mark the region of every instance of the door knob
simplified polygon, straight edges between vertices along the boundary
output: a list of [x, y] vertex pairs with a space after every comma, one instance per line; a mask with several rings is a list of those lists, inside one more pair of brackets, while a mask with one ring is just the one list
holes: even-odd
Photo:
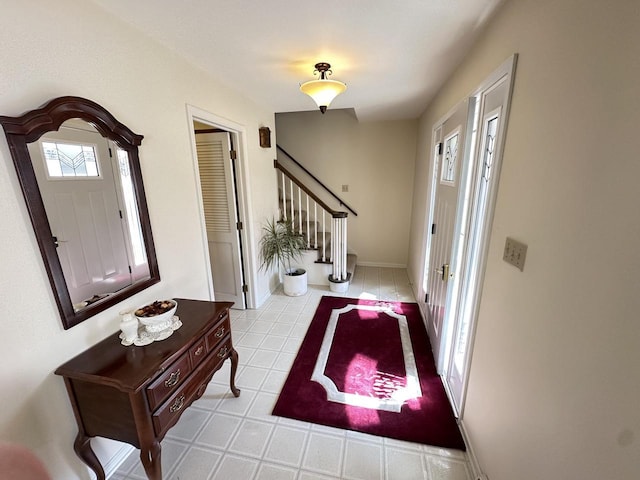
[[56, 248], [59, 247], [59, 243], [67, 243], [67, 241], [58, 239], [56, 236], [52, 236], [53, 242]]
[[449, 264], [444, 264], [440, 269], [436, 269], [435, 271], [439, 276], [440, 274], [443, 281], [447, 281], [449, 277], [450, 273], [449, 272]]

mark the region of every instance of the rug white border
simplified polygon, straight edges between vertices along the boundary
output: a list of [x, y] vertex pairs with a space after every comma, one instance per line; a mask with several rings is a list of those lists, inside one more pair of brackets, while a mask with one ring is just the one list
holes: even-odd
[[[403, 404], [408, 400], [418, 398], [422, 396], [417, 369], [406, 316], [396, 313], [388, 306], [350, 304], [340, 309], [333, 309], [328, 323], [311, 379], [322, 385], [327, 393], [327, 399], [334, 402], [354, 406], [399, 413]], [[341, 314], [348, 312], [355, 309], [370, 311], [382, 312], [396, 319], [399, 327], [406, 373], [407, 383], [405, 387], [396, 391], [390, 399], [382, 399], [343, 392], [339, 390], [333, 381], [324, 374], [338, 321]]]

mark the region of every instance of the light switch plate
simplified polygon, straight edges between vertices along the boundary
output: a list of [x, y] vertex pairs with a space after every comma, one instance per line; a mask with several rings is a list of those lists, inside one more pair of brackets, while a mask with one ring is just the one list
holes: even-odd
[[503, 260], [515, 266], [523, 271], [527, 250], [527, 245], [517, 241], [507, 236], [504, 251]]

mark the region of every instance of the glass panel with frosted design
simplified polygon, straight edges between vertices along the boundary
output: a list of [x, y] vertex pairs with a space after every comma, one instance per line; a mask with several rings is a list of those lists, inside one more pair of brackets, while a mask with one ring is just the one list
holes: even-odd
[[455, 134], [446, 139], [444, 143], [445, 148], [444, 155], [444, 160], [442, 164], [441, 181], [448, 184], [453, 184], [455, 180], [459, 134], [455, 132]]
[[98, 163], [95, 146], [89, 145], [74, 144], [43, 141], [42, 143], [44, 156], [49, 178], [72, 177], [99, 177]]
[[[491, 176], [495, 150], [495, 146], [500, 116], [496, 114], [485, 119], [483, 127], [484, 139], [482, 151], [482, 159], [483, 165], [482, 177], [478, 186], [477, 203], [478, 201], [477, 211], [485, 212], [488, 192], [488, 181]], [[470, 335], [471, 318], [473, 305], [473, 295], [466, 295], [454, 346], [454, 367], [459, 372], [464, 372], [466, 357]], [[476, 262], [472, 262], [469, 266], [469, 282], [468, 290], [473, 292], [477, 288], [476, 283], [479, 279], [477, 270], [480, 265]], [[471, 258], [479, 256], [480, 243], [474, 235], [470, 244]], [[479, 220], [484, 222], [484, 216]]]
[[499, 117], [497, 115], [487, 121], [486, 126], [486, 133], [484, 155], [484, 163], [483, 180], [488, 181], [491, 175], [491, 169], [493, 162], [494, 151]]

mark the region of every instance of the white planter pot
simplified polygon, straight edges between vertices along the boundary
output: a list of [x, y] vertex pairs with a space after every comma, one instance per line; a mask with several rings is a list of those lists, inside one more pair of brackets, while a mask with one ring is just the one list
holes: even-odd
[[348, 280], [341, 281], [337, 281], [333, 280], [331, 276], [329, 276], [329, 283], [330, 289], [332, 292], [339, 293], [344, 293], [348, 290], [350, 283]]
[[[304, 295], [307, 291], [307, 274], [306, 270], [298, 268], [299, 269], [292, 269], [296, 274], [285, 273], [283, 280], [284, 293], [289, 296], [297, 296]], [[296, 272], [303, 272], [300, 274]]]

